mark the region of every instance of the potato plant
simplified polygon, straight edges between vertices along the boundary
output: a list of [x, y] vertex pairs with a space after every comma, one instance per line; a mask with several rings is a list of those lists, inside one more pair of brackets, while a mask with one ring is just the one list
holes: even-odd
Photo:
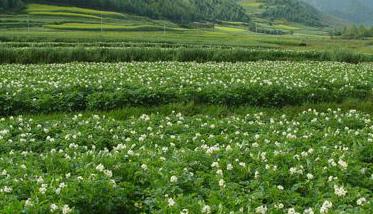
[[221, 104], [231, 106], [243, 105], [266, 106], [280, 106], [322, 102], [339, 102], [349, 98], [360, 99], [366, 99], [372, 95], [373, 81], [373, 70], [371, 64], [361, 64], [355, 65], [342, 63], [328, 62], [268, 62], [234, 63], [206, 63], [154, 62], [130, 63], [82, 63], [38, 65], [0, 65], [0, 115], [14, 115], [24, 113], [44, 113], [65, 111], [100, 110], [108, 110], [120, 108], [127, 106], [147, 106], [178, 102], [185, 103], [189, 102], [209, 104]]
[[[373, 123], [371, 115], [352, 110], [347, 112], [332, 108], [322, 113], [311, 109], [297, 114], [289, 114], [285, 111], [269, 112], [256, 111], [246, 114], [234, 114], [222, 117], [203, 115], [185, 115], [175, 112], [166, 115], [157, 113], [119, 120], [103, 114], [88, 114], [68, 115], [57, 118], [46, 118], [14, 116], [1, 119], [0, 126], [0, 213], [199, 213], [373, 213]], [[22, 94], [26, 88], [33, 92], [40, 92], [42, 84], [47, 89], [65, 87], [69, 84], [56, 76], [52, 84], [42, 79], [52, 72], [47, 69], [38, 76], [31, 77], [25, 74], [24, 79], [34, 79], [34, 85], [25, 82], [18, 93]], [[239, 72], [228, 82], [221, 82], [218, 78], [207, 81], [209, 75], [229, 75], [228, 71], [219, 73], [206, 69], [206, 73], [200, 72], [196, 77], [188, 76], [202, 88], [248, 80]], [[113, 76], [102, 74], [102, 80], [89, 82], [90, 76], [83, 78], [82, 73], [64, 70], [65, 66], [60, 65], [68, 77], [81, 77], [81, 85], [89, 84], [97, 86], [108, 84], [108, 79], [114, 81]], [[163, 87], [161, 83], [146, 75], [155, 75], [150, 71], [141, 77], [135, 75], [132, 80], [153, 87]], [[311, 68], [309, 78], [286, 87], [306, 86], [314, 75]], [[214, 67], [221, 71], [228, 69], [223, 63], [219, 66], [214, 64], [203, 65], [193, 64], [199, 68]], [[339, 77], [324, 72], [325, 80], [343, 82]], [[168, 76], [161, 73], [157, 76], [167, 86]], [[181, 74], [190, 65], [176, 64]], [[267, 75], [273, 79], [273, 86], [287, 80], [275, 82], [276, 75]], [[114, 69], [119, 65], [114, 65], [113, 71], [120, 76], [126, 73]], [[120, 88], [122, 77], [112, 84]], [[184, 81], [175, 81], [182, 85], [188, 83], [186, 76]], [[343, 77], [350, 78], [346, 70]], [[350, 87], [355, 82], [352, 77]], [[198, 75], [206, 77], [200, 80]]]

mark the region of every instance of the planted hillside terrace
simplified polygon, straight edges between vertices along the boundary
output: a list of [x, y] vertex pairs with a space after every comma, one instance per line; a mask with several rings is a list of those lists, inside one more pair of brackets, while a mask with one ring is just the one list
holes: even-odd
[[[98, 10], [102, 10], [122, 12], [126, 12], [137, 15], [150, 17], [155, 19], [164, 18], [177, 22], [187, 22], [197, 20], [217, 20], [246, 21], [250, 20], [242, 7], [235, 1], [225, 0], [217, 0], [213, 1], [203, 0], [193, 0], [189, 1], [177, 0], [155, 0], [151, 2], [144, 0], [131, 1], [125, 0], [120, 1], [114, 0], [101, 1], [97, 0], [86, 1], [82, 0], [31, 0], [6, 0], [0, 2], [0, 11], [19, 10], [23, 9], [27, 3], [42, 3], [49, 4], [47, 8], [42, 6], [37, 13], [41, 15], [45, 15], [44, 11], [40, 11], [40, 10], [52, 8], [52, 5], [58, 5], [75, 6], [85, 8], [93, 8]], [[73, 12], [90, 13], [93, 11], [91, 10], [79, 10]], [[56, 11], [66, 9], [61, 7], [56, 9]]]
[[340, 102], [349, 98], [364, 100], [372, 96], [373, 80], [373, 72], [371, 64], [352, 64], [328, 62], [277, 62], [264, 61], [247, 63], [206, 63], [202, 64], [194, 63], [165, 62], [117, 63], [85, 63], [34, 65], [0, 65], [0, 111], [2, 115], [10, 115], [26, 113], [41, 113], [91, 110], [109, 110], [129, 106], [147, 106], [181, 102], [186, 103], [191, 102], [207, 104], [220, 104], [230, 106], [246, 105], [261, 106], [274, 106], [297, 105], [307, 103], [330, 102]]

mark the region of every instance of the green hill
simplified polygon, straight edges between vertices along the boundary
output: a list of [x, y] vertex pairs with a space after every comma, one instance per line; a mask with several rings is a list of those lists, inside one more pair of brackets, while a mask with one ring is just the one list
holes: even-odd
[[109, 11], [102, 11], [91, 9], [75, 7], [40, 4], [29, 4], [23, 7], [25, 9], [16, 14], [0, 18], [0, 28], [16, 29], [29, 28], [33, 29], [33, 31], [58, 30], [70, 30], [93, 31], [162, 31], [181, 30], [181, 28], [175, 23], [165, 20], [155, 20], [145, 17], [128, 14]]
[[[228, 34], [239, 34], [243, 36], [248, 36], [254, 33], [260, 33], [278, 35], [290, 34], [303, 35], [327, 35], [330, 28], [326, 27], [327, 22], [323, 14], [314, 8], [297, 0], [204, 0], [200, 1], [194, 0], [180, 0], [181, 4], [176, 4], [179, 0], [175, 1], [169, 4], [169, 0], [142, 1], [114, 0], [105, 1], [105, 6], [102, 1], [62, 0], [58, 3], [54, 1], [36, 0], [2, 0], [0, 8], [7, 11], [8, 15], [0, 17], [0, 28], [22, 30], [30, 27], [32, 31], [59, 31], [63, 30], [74, 31], [137, 31], [142, 32], [149, 31], [185, 33], [187, 31], [194, 35], [202, 31], [211, 34], [223, 33]], [[190, 8], [187, 10], [176, 10], [180, 8]], [[45, 4], [29, 2], [46, 2]], [[123, 4], [129, 6], [124, 8]], [[178, 16], [173, 17], [176, 13]]]
[[297, 33], [311, 35], [317, 34], [318, 35], [325, 35], [328, 30], [329, 26], [334, 24], [335, 20], [325, 16], [325, 15], [313, 7], [298, 0], [240, 0], [240, 5], [245, 8], [246, 12], [251, 18], [253, 22], [251, 29], [252, 31], [262, 33], [279, 35]]
[[298, 23], [310, 26], [322, 26], [322, 14], [316, 9], [310, 5], [298, 0], [241, 0], [240, 3], [246, 10], [250, 17], [251, 16], [258, 17], [271, 20], [282, 19], [292, 22]]
[[166, 19], [181, 23], [186, 23], [194, 21], [220, 20], [233, 21], [248, 21], [249, 17], [245, 13], [244, 9], [235, 1], [229, 0], [155, 0], [151, 1], [145, 0], [104, 0], [92, 0], [88, 1], [84, 0], [0, 0], [0, 10], [6, 11], [13, 10], [19, 10], [29, 3], [39, 3], [51, 5], [73, 6], [101, 10], [114, 11], [124, 13], [128, 13], [136, 15], [149, 17], [155, 19]]
[[261, 16], [272, 19], [276, 19], [283, 18], [289, 21], [300, 23], [311, 26], [322, 26], [322, 15], [318, 10], [307, 4], [297, 0], [263, 0], [264, 4], [264, 11]]

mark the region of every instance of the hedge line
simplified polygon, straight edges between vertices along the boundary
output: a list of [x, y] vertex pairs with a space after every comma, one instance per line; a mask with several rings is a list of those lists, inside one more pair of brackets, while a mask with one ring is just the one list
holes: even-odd
[[186, 62], [190, 61], [203, 62], [211, 61], [220, 62], [240, 62], [264, 60], [276, 61], [278, 60], [301, 61], [311, 60], [312, 61], [334, 61], [351, 63], [368, 62], [373, 61], [373, 56], [353, 53], [346, 51], [332, 51], [328, 52], [308, 51], [297, 51], [265, 49], [243, 49], [239, 48], [235, 49], [205, 48], [149, 48], [143, 47], [121, 48], [102, 48], [98, 47], [88, 48], [55, 48], [51, 47], [49, 48], [2, 48], [0, 51], [0, 63], [5, 64], [9, 63], [30, 64], [57, 63], [80, 62], [118, 62], [147, 61], [151, 62], [158, 61], [175, 61]]
[[103, 91], [73, 88], [71, 90], [59, 91], [49, 91], [46, 93], [23, 93], [13, 97], [5, 93], [0, 94], [0, 115], [15, 115], [27, 113], [43, 113], [83, 111], [87, 110], [92, 111], [111, 110], [131, 106], [151, 106], [174, 103], [188, 103], [192, 102], [198, 104], [216, 104], [230, 106], [247, 105], [269, 107], [279, 107], [289, 105], [298, 105], [306, 103], [335, 102], [340, 102], [349, 98], [360, 99], [365, 99], [372, 95], [369, 90], [358, 89], [345, 91], [337, 90], [333, 91], [317, 88], [306, 90], [288, 90], [284, 88], [275, 87], [268, 90], [261, 90], [257, 88], [234, 88], [227, 90], [216, 90], [218, 89], [199, 91], [188, 91], [181, 94], [175, 91], [152, 91], [144, 88], [132, 89], [123, 89], [120, 91]]

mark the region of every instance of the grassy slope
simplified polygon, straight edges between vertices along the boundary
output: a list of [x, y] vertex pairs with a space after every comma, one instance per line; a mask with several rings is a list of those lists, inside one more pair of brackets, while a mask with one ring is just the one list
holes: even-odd
[[[46, 29], [73, 30], [78, 30], [70, 27], [72, 22], [76, 27], [76, 23], [88, 24], [101, 24], [101, 16], [104, 24], [113, 25], [111, 24], [120, 25], [154, 25], [157, 27], [163, 27], [163, 26], [175, 28], [178, 26], [168, 21], [153, 20], [143, 17], [136, 16], [107, 11], [100, 11], [75, 7], [60, 6], [40, 4], [28, 4], [24, 12], [24, 15], [28, 15], [32, 26], [36, 26], [40, 28], [38, 30]], [[325, 32], [316, 29], [293, 23], [288, 23], [282, 20], [275, 20], [273, 23], [267, 20], [254, 16], [261, 12], [260, 5], [262, 4], [252, 0], [245, 0], [240, 3], [248, 10], [248, 14], [254, 17], [255, 22], [264, 28], [282, 30], [288, 32], [293, 31], [300, 34], [304, 33], [309, 34], [325, 34]], [[243, 23], [232, 23], [224, 22], [216, 25], [216, 29], [227, 33], [238, 32], [244, 33], [248, 32], [248, 27]], [[7, 27], [12, 27], [11, 23], [14, 23], [15, 27], [21, 26], [26, 27], [27, 21], [23, 16], [15, 16], [7, 19], [2, 18], [2, 22], [7, 22]], [[90, 26], [89, 25], [88, 30], [98, 30]], [[83, 30], [87, 30], [84, 25], [80, 26]], [[108, 30], [112, 29], [117, 30], [117, 28], [110, 28], [109, 26]], [[0, 22], [0, 27], [2, 26]]]
[[129, 25], [109, 24], [105, 24], [89, 23], [63, 23], [65, 24], [51, 25], [44, 25], [44, 27], [52, 29], [61, 30], [68, 30], [95, 31], [102, 30], [100, 29], [107, 31], [161, 31], [166, 29], [168, 31], [183, 30], [179, 28], [171, 28], [169, 27], [165, 28], [161, 26], [151, 25], [137, 25], [133, 26]]
[[32, 31], [48, 31], [49, 29], [70, 30], [96, 30], [101, 28], [101, 22], [106, 30], [116, 30], [119, 28], [130, 28], [132, 27], [136, 30], [135, 26], [152, 26], [156, 28], [162, 28], [165, 26], [171, 28], [177, 28], [178, 26], [172, 22], [161, 20], [154, 20], [144, 17], [108, 11], [103, 11], [74, 7], [60, 6], [40, 4], [29, 4], [23, 12], [17, 15], [2, 17], [0, 17], [0, 28], [14, 29], [18, 30], [27, 28], [27, 24]]
[[46, 12], [51, 13], [52, 16], [54, 11], [55, 12], [66, 12], [80, 14], [85, 14], [99, 16], [107, 16], [121, 18], [125, 17], [123, 14], [115, 12], [107, 11], [99, 11], [91, 9], [81, 8], [76, 7], [58, 6], [54, 5], [36, 4], [29, 4], [27, 7], [26, 12], [30, 13], [39, 12]]
[[291, 22], [289, 22], [283, 19], [270, 20], [263, 18], [260, 17], [260, 14], [264, 12], [263, 6], [265, 4], [257, 0], [241, 0], [240, 3], [246, 10], [248, 14], [252, 17], [257, 26], [264, 29], [277, 30], [281, 30], [285, 32], [292, 32], [296, 34], [301, 34], [299, 35], [306, 34], [327, 35], [327, 29], [318, 28], [316, 27], [312, 27], [297, 23]]

